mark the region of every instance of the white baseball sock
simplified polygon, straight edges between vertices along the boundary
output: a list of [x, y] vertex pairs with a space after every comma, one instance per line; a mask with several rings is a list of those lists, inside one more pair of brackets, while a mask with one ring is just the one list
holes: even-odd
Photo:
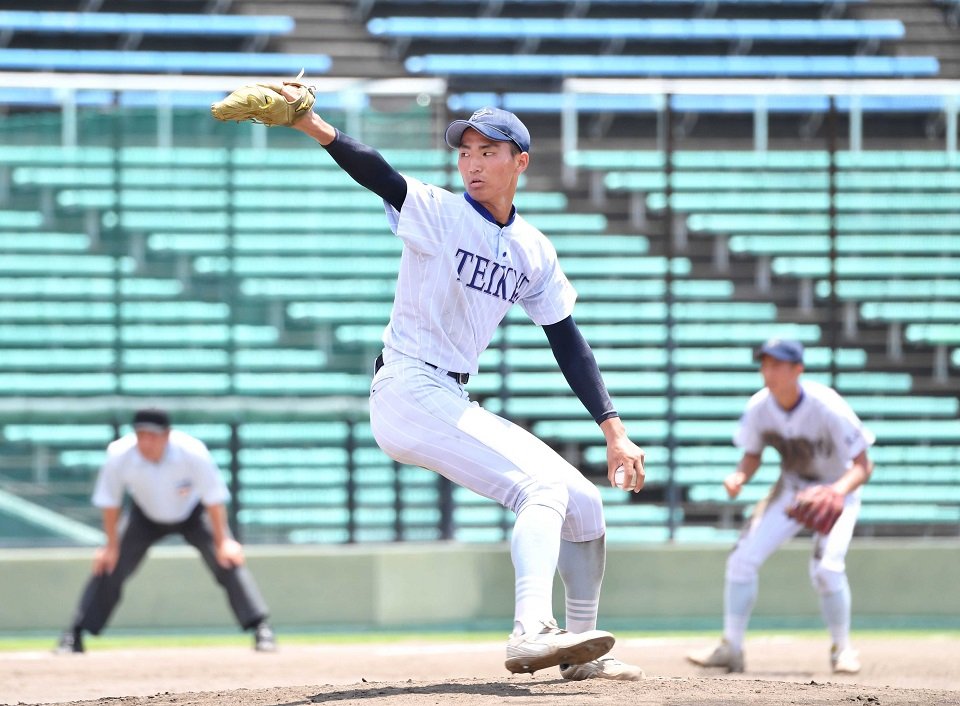
[[725, 581], [724, 606], [724, 626], [723, 637], [735, 650], [742, 650], [746, 631], [752, 611], [758, 592], [758, 579], [756, 576], [751, 582], [734, 582], [729, 580]]
[[556, 510], [542, 505], [530, 504], [523, 507], [516, 517], [511, 544], [511, 554], [515, 570], [515, 618], [514, 635], [526, 632], [538, 632], [543, 623], [553, 619], [552, 594], [554, 576], [556, 572], [560, 543], [560, 534], [563, 518]]
[[605, 567], [605, 537], [585, 542], [573, 542], [561, 539], [559, 555], [558, 568], [565, 587], [565, 608], [566, 616], [565, 629], [574, 633], [580, 633], [596, 629], [601, 585]]
[[840, 590], [830, 593], [820, 594], [820, 602], [821, 612], [830, 633], [833, 645], [839, 650], [849, 647], [849, 638], [851, 607], [851, 591], [845, 576]]

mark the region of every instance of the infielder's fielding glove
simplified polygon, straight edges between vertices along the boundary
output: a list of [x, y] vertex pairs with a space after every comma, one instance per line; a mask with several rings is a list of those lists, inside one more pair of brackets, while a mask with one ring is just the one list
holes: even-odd
[[[211, 106], [211, 112], [214, 118], [225, 121], [250, 121], [271, 126], [291, 126], [312, 110], [315, 100], [315, 88], [296, 81], [286, 81], [281, 84], [255, 84], [242, 86]], [[284, 86], [297, 86], [298, 96], [289, 102], [281, 93]], [[301, 78], [303, 71], [296, 78]]]
[[794, 504], [788, 508], [787, 515], [812, 530], [821, 534], [828, 534], [843, 511], [844, 503], [844, 496], [827, 485], [815, 485], [804, 489], [797, 494]]

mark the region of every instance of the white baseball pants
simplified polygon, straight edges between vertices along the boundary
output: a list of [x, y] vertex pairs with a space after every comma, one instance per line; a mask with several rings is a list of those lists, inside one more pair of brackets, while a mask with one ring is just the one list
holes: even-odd
[[[787, 515], [786, 510], [793, 501], [797, 492], [811, 484], [783, 475], [772, 491], [768, 499], [759, 503], [727, 561], [726, 580], [738, 583], [746, 583], [755, 580], [760, 567], [781, 545], [798, 534], [804, 526]], [[829, 593], [838, 590], [838, 582], [845, 573], [845, 557], [848, 551], [861, 506], [860, 490], [846, 496], [843, 511], [833, 528], [827, 535], [815, 534], [810, 570], [811, 580], [818, 592]]]
[[551, 507], [563, 517], [561, 539], [576, 542], [595, 540], [606, 533], [600, 494], [596, 486], [546, 444], [519, 426], [484, 409], [470, 400], [467, 391], [443, 371], [388, 349], [384, 351], [385, 363], [375, 375], [371, 385], [370, 408], [372, 432], [380, 448], [396, 461], [433, 470], [457, 484], [495, 501], [517, 513], [528, 503]]

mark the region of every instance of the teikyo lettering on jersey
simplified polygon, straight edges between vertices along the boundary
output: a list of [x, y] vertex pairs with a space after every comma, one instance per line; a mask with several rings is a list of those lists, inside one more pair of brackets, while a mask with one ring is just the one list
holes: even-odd
[[792, 471], [804, 478], [815, 480], [820, 479], [816, 461], [818, 457], [824, 459], [831, 457], [835, 454], [835, 445], [830, 435], [825, 435], [818, 438], [811, 438], [801, 437], [787, 438], [774, 431], [767, 431], [761, 437], [764, 445], [772, 447], [779, 453], [783, 470]]
[[458, 248], [456, 252], [458, 260], [457, 277], [467, 287], [512, 303], [516, 303], [529, 279], [524, 273], [518, 271], [511, 267], [502, 265], [483, 256]]

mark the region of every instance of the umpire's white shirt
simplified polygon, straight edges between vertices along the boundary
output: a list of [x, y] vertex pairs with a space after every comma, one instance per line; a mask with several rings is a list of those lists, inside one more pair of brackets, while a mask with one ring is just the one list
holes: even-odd
[[180, 431], [172, 430], [163, 456], [157, 464], [146, 459], [138, 451], [135, 433], [131, 433], [111, 443], [107, 449], [107, 459], [100, 470], [92, 498], [93, 505], [101, 509], [121, 507], [124, 493], [128, 492], [147, 517], [157, 523], [170, 524], [181, 522], [189, 516], [199, 501], [207, 506], [225, 503], [229, 498], [229, 492], [216, 464], [202, 442]]

